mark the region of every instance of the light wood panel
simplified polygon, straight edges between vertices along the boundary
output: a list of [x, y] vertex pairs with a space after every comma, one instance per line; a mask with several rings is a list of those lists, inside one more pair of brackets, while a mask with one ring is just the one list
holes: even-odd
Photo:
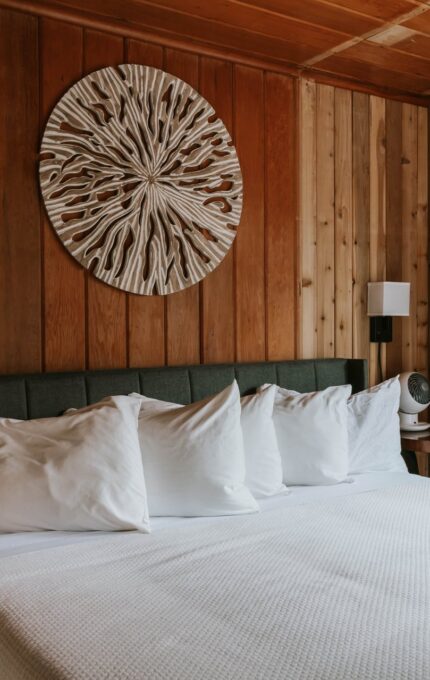
[[316, 188], [317, 184], [316, 163], [316, 82], [304, 79], [300, 83], [300, 131], [301, 137], [299, 146], [300, 182], [300, 221], [299, 225], [300, 241], [300, 300], [299, 353], [302, 358], [312, 358], [317, 355], [317, 256], [316, 252], [317, 240], [317, 227]]
[[335, 258], [334, 181], [334, 88], [330, 86], [322, 86], [317, 88], [316, 125], [317, 134], [316, 145], [316, 156], [317, 190], [316, 195], [317, 217], [317, 357], [335, 357]]
[[[394, 375], [403, 370], [428, 370], [428, 153], [428, 110], [407, 103], [391, 102], [377, 96], [351, 92], [325, 85], [303, 82], [301, 88], [301, 172], [302, 184], [300, 197], [302, 294], [301, 299], [301, 350], [304, 356], [352, 356], [369, 359], [369, 372], [371, 384], [378, 381], [377, 345], [369, 342], [369, 320], [367, 316], [367, 281], [411, 281], [411, 314], [408, 318], [394, 319], [394, 343], [382, 346], [382, 367], [384, 376]], [[313, 255], [313, 207], [316, 203], [316, 256]], [[316, 341], [310, 341], [314, 315], [315, 297], [317, 309]], [[312, 291], [313, 278], [317, 280], [316, 295]]]
[[[37, 191], [33, 176], [33, 171], [37, 156], [37, 138], [39, 123], [38, 52], [38, 27], [36, 18], [5, 11], [0, 13], [0, 82], [2, 101], [0, 109], [0, 222], [1, 237], [0, 258], [0, 372], [40, 370], [42, 355], [41, 328], [41, 279], [40, 218]], [[17, 200], [15, 187], [19, 187], [21, 198]], [[13, 70], [7, 67], [13, 63]]]
[[353, 298], [352, 302], [353, 346], [353, 357], [369, 359], [370, 346], [369, 341], [369, 332], [367, 312], [367, 284], [369, 280], [370, 270], [369, 254], [370, 246], [370, 151], [369, 128], [369, 96], [362, 93], [353, 93], [352, 110], [352, 124], [353, 128], [352, 147], [353, 215]]

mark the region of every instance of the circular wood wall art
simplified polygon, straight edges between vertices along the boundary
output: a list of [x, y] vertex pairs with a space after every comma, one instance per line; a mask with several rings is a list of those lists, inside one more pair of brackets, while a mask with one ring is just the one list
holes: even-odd
[[130, 292], [147, 295], [172, 293], [193, 285], [215, 269], [232, 245], [240, 219], [242, 204], [242, 177], [236, 152], [228, 132], [210, 104], [185, 82], [160, 70], [139, 65], [126, 64], [96, 71], [81, 79], [60, 99], [49, 118], [41, 145], [40, 180], [43, 197], [51, 222], [67, 250], [85, 267], [106, 283]]

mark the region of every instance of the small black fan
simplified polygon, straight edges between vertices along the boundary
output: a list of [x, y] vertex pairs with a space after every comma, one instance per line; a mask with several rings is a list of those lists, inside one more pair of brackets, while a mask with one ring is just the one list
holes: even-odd
[[424, 375], [414, 372], [405, 372], [400, 375], [401, 396], [400, 397], [400, 424], [402, 430], [413, 431], [418, 431], [430, 428], [430, 423], [418, 422], [418, 414], [429, 406], [430, 402], [430, 383]]

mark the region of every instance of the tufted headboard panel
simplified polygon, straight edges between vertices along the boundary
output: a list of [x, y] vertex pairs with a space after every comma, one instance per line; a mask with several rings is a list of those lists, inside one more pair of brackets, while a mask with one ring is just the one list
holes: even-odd
[[156, 398], [183, 404], [198, 400], [222, 390], [236, 378], [242, 394], [248, 394], [264, 383], [275, 383], [301, 392], [319, 390], [333, 385], [352, 384], [354, 393], [367, 387], [367, 361], [357, 359], [317, 359], [268, 362], [186, 366], [182, 367], [139, 368], [61, 373], [50, 373], [27, 375], [10, 375], [0, 376], [0, 417], [26, 419], [60, 415], [69, 407], [81, 407], [97, 401], [107, 396], [137, 392]]

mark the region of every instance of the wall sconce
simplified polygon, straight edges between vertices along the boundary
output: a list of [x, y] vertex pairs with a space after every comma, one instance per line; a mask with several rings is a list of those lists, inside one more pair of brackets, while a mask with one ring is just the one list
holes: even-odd
[[382, 373], [381, 356], [381, 343], [392, 342], [392, 316], [409, 316], [410, 288], [410, 283], [406, 282], [372, 282], [368, 284], [368, 315], [370, 318], [370, 342], [374, 343], [378, 343], [378, 363], [380, 380], [383, 379]]

